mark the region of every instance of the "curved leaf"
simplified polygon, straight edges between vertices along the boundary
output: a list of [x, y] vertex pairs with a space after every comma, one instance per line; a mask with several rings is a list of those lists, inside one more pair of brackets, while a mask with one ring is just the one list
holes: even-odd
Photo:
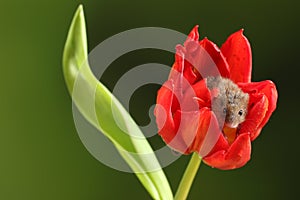
[[[135, 173], [143, 185], [154, 199], [173, 199], [173, 195], [166, 177], [150, 145], [134, 121], [123, 107], [107, 88], [96, 79], [91, 71], [87, 61], [87, 41], [84, 15], [82, 6], [79, 6], [74, 17], [70, 28], [65, 46], [63, 58], [63, 70], [66, 83], [73, 100], [79, 110], [87, 120], [105, 135], [115, 146], [121, 155]], [[88, 102], [85, 95], [94, 95], [92, 99], [95, 102]], [[77, 85], [80, 89], [80, 92], [72, 91]], [[94, 112], [89, 110], [94, 105]], [[158, 169], [154, 171], [148, 170], [154, 168]], [[133, 133], [133, 137], [126, 133]]]

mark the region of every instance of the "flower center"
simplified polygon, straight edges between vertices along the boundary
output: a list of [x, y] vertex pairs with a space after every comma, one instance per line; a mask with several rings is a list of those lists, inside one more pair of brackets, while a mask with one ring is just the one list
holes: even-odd
[[229, 144], [232, 144], [236, 137], [237, 133], [237, 128], [231, 128], [225, 125], [223, 128], [223, 133]]

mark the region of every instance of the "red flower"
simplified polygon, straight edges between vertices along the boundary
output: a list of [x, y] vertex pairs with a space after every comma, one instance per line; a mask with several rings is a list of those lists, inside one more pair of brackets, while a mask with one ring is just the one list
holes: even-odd
[[[187, 154], [194, 152], [198, 153], [206, 164], [221, 169], [232, 169], [241, 167], [247, 163], [250, 159], [251, 149], [251, 142], [259, 135], [261, 130], [267, 122], [276, 107], [277, 97], [277, 91], [274, 83], [268, 80], [260, 82], [251, 82], [252, 58], [250, 45], [247, 39], [243, 34], [243, 30], [238, 31], [229, 37], [220, 49], [212, 42], [205, 38], [199, 42], [198, 26], [196, 25], [189, 35], [183, 46], [178, 45], [176, 49], [175, 62], [170, 73], [169, 79], [163, 85], [158, 92], [155, 114], [159, 132], [164, 141], [172, 148], [182, 153]], [[227, 91], [227, 95], [230, 89], [225, 90], [222, 83], [220, 87], [209, 87], [207, 83], [210, 77], [218, 77], [228, 83], [229, 83], [247, 97], [244, 112], [240, 112], [239, 115], [245, 115], [243, 120], [237, 125], [230, 124], [227, 116], [229, 111], [224, 108], [225, 123], [223, 124], [218, 110], [212, 108], [213, 103], [217, 97], [221, 96], [222, 92]], [[227, 104], [228, 96], [227, 96], [223, 103]], [[239, 95], [235, 94], [234, 98]]]

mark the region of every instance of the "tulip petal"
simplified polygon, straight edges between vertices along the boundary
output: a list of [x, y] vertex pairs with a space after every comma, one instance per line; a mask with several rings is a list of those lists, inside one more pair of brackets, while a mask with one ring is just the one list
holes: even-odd
[[255, 139], [259, 134], [258, 129], [260, 126], [265, 117], [266, 113], [268, 109], [268, 100], [265, 95], [261, 94], [250, 94], [248, 113], [246, 117], [246, 119], [241, 125], [239, 132], [244, 133], [242, 132], [246, 132], [250, 133], [251, 141]]
[[199, 39], [198, 27], [200, 26], [196, 25], [191, 31], [188, 36], [184, 44], [185, 47], [189, 41], [198, 41]]
[[208, 152], [210, 153], [205, 156], [208, 157], [219, 151], [222, 151], [228, 149], [230, 146], [228, 142], [224, 136], [223, 134], [220, 134], [217, 142], [213, 148], [210, 152]]
[[241, 82], [248, 83], [251, 81], [252, 61], [252, 57], [251, 48], [249, 43], [247, 39], [243, 34], [243, 29], [242, 29], [238, 31], [229, 36], [225, 43], [222, 45], [221, 49], [222, 53], [225, 57], [229, 65], [230, 73], [230, 79], [234, 81], [236, 83]]
[[193, 151], [192, 147], [194, 142], [199, 124], [199, 111], [195, 111], [183, 112], [179, 110], [178, 109], [174, 115], [174, 119], [175, 123], [178, 127], [176, 133], [176, 135], [168, 145], [172, 148], [179, 152], [186, 154], [188, 154], [192, 152]]
[[[186, 50], [181, 46], [179, 45], [176, 47], [175, 62], [172, 67], [172, 69], [169, 76], [169, 79], [177, 80], [178, 79], [185, 79], [186, 84], [181, 86], [183, 90], [189, 86], [187, 85], [190, 85], [196, 82], [200, 78], [194, 69], [194, 68], [186, 58]], [[183, 73], [183, 77], [182, 75]]]
[[198, 132], [197, 130], [197, 135], [194, 142], [194, 151], [198, 152], [198, 154], [202, 157], [204, 157], [210, 153], [215, 147], [219, 139], [219, 136], [223, 134], [222, 133], [219, 127], [218, 121], [215, 115], [210, 109], [206, 108], [202, 108], [200, 112], [199, 123]]
[[240, 134], [230, 147], [228, 150], [224, 150], [218, 151], [215, 153], [209, 156], [203, 158], [203, 159], [206, 164], [219, 169], [226, 170], [238, 168], [244, 166], [250, 159], [251, 150], [251, 146], [250, 135], [247, 133], [242, 133], [244, 134]]
[[199, 42], [201, 43], [199, 43], [201, 47], [198, 54], [197, 59], [198, 57], [197, 65], [195, 65], [195, 66], [202, 76], [202, 77], [213, 76], [220, 76], [224, 77], [229, 78], [229, 67], [227, 62], [221, 51], [217, 46], [216, 44], [206, 38], [204, 38], [204, 39]]
[[[186, 154], [193, 152], [197, 152], [201, 157], [208, 155], [215, 146], [219, 139], [219, 136], [222, 134], [219, 128], [218, 122], [215, 116], [212, 111], [208, 108], [203, 108], [198, 111], [192, 111], [186, 112], [176, 111], [174, 118], [175, 125], [179, 124], [179, 128], [177, 130], [176, 135], [168, 145], [180, 152]], [[224, 148], [224, 145], [221, 146]], [[228, 148], [228, 145], [225, 147]], [[182, 142], [184, 142], [184, 146]]]
[[167, 81], [160, 89], [158, 92], [157, 99], [157, 103], [154, 112], [155, 117], [156, 115], [156, 122], [159, 130], [158, 131], [161, 135], [167, 144], [173, 138], [176, 132], [175, 127], [174, 121], [173, 119], [172, 106], [174, 96], [173, 91], [169, 89], [171, 84], [172, 84], [172, 81]]
[[[202, 79], [202, 80], [196, 83], [191, 87], [187, 89], [187, 90], [184, 94], [182, 102], [182, 109], [186, 110], [184, 111], [198, 110], [204, 107], [206, 107], [210, 108], [211, 106], [211, 97], [209, 89], [207, 87], [205, 79]], [[198, 106], [196, 107], [195, 108], [194, 102], [198, 102]]]
[[239, 83], [238, 85], [244, 92], [249, 93], [250, 96], [262, 94], [267, 97], [268, 103], [268, 107], [264, 118], [261, 122], [259, 126], [257, 128], [257, 133], [253, 134], [251, 137], [252, 141], [253, 140], [259, 135], [260, 131], [264, 125], [268, 122], [269, 118], [276, 108], [276, 107], [278, 96], [277, 90], [275, 85], [272, 81], [268, 80], [265, 81], [248, 83]]
[[[219, 48], [214, 43], [210, 41], [206, 38], [200, 41], [194, 40], [199, 38], [199, 35], [195, 33], [197, 27], [195, 27], [184, 44], [184, 46], [178, 45], [176, 48], [175, 63], [173, 69], [179, 72], [183, 72], [185, 78], [192, 84], [201, 79], [210, 76], [221, 76], [229, 78], [229, 67], [224, 56], [222, 54]], [[171, 73], [170, 78], [174, 75]]]

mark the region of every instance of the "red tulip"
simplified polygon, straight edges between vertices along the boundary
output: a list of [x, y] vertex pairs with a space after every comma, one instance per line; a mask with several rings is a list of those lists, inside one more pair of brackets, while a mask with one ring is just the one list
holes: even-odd
[[[213, 167], [225, 170], [237, 168], [244, 166], [250, 159], [251, 149], [251, 143], [260, 134], [261, 130], [268, 121], [273, 111], [275, 110], [277, 101], [277, 91], [273, 82], [268, 80], [259, 82], [251, 82], [252, 61], [251, 48], [247, 39], [243, 34], [243, 29], [232, 34], [225, 42], [220, 49], [212, 42], [206, 38], [199, 41], [198, 26], [196, 26], [189, 35], [183, 46], [179, 45], [176, 48], [175, 62], [173, 66], [168, 79], [158, 92], [155, 114], [159, 132], [164, 141], [173, 149], [184, 154], [189, 154], [196, 151], [202, 158], [205, 163]], [[236, 125], [229, 125], [226, 113], [225, 119], [221, 120], [217, 110], [212, 107], [214, 99], [222, 93], [222, 89], [217, 87], [209, 88], [207, 84], [209, 77], [221, 77], [222, 80], [226, 80], [248, 97], [245, 112], [245, 116], [242, 122]]]

